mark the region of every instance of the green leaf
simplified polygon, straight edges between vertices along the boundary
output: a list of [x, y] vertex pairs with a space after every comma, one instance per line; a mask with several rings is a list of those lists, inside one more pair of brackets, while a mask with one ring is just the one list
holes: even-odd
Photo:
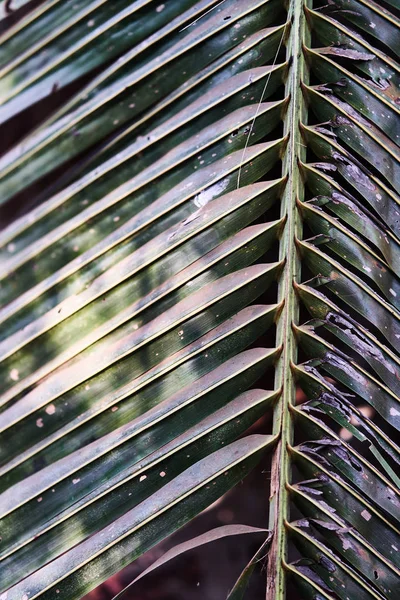
[[[254, 526], [219, 527], [166, 553], [152, 568], [204, 543], [229, 534], [261, 532], [265, 540], [243, 570], [226, 599], [245, 598], [252, 572], [262, 563], [267, 600], [284, 600], [293, 594], [312, 600], [396, 600], [400, 569], [400, 448], [398, 442], [400, 407], [400, 116], [399, 5], [397, 0], [181, 0], [65, 0], [14, 0], [0, 5], [0, 600], [78, 600], [191, 520], [241, 481], [270, 449], [272, 463], [256, 472], [269, 483], [268, 515], [250, 515]], [[234, 491], [224, 502], [235, 502]]]
[[61, 598], [79, 598], [116, 569], [120, 569], [134, 558], [150, 548], [167, 534], [175, 530], [186, 522], [203, 507], [207, 506], [238, 481], [242, 479], [268, 444], [272, 444], [275, 438], [267, 436], [248, 436], [198, 462], [163, 487], [162, 493], [158, 492], [155, 497], [150, 497], [115, 521], [113, 525], [104, 529], [61, 556], [55, 562], [43, 567], [18, 584], [9, 589], [8, 596], [11, 600], [19, 598], [24, 594], [33, 597], [50, 598], [55, 592]]

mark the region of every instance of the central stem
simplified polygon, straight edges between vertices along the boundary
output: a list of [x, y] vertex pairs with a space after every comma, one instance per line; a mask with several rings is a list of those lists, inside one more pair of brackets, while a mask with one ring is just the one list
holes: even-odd
[[287, 177], [287, 181], [281, 204], [281, 215], [287, 218], [280, 244], [280, 259], [286, 261], [278, 289], [278, 302], [284, 301], [284, 307], [277, 325], [277, 346], [282, 346], [282, 353], [277, 367], [275, 385], [276, 389], [282, 388], [282, 395], [275, 409], [273, 431], [280, 434], [280, 441], [273, 456], [270, 501], [270, 528], [273, 532], [273, 540], [269, 555], [267, 579], [267, 600], [281, 599], [285, 598], [285, 579], [284, 566], [287, 554], [287, 535], [285, 523], [289, 518], [289, 499], [286, 485], [290, 480], [290, 463], [287, 447], [293, 440], [293, 428], [289, 406], [294, 405], [296, 392], [290, 364], [297, 362], [297, 349], [292, 330], [292, 323], [297, 323], [299, 311], [298, 302], [293, 286], [293, 281], [298, 281], [300, 276], [300, 263], [296, 249], [295, 240], [301, 236], [301, 220], [296, 204], [297, 198], [303, 199], [304, 187], [299, 168], [299, 160], [305, 161], [306, 151], [302, 141], [299, 125], [307, 120], [306, 108], [301, 87], [301, 81], [307, 82], [307, 70], [302, 50], [302, 46], [307, 40], [309, 34], [304, 12], [303, 0], [290, 0], [287, 46], [287, 59], [289, 63], [289, 70], [286, 85], [286, 96], [290, 98], [284, 132], [289, 138], [283, 162], [283, 175]]

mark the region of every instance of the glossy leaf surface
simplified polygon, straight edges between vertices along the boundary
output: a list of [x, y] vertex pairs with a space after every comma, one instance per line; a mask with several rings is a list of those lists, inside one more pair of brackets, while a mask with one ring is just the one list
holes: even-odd
[[[395, 0], [246, 0], [131, 0], [45, 0], [0, 2], [0, 217], [4, 222], [0, 236], [0, 600], [78, 600], [209, 507], [254, 469], [262, 479], [270, 472], [269, 523], [221, 527], [170, 550], [143, 575], [188, 551], [222, 537], [253, 533], [260, 535], [258, 549], [226, 593], [226, 600], [245, 599], [252, 573], [265, 563], [267, 600], [284, 600], [294, 594], [314, 600], [397, 600], [400, 577], [400, 354], [400, 128], [399, 3]], [[133, 592], [135, 581], [115, 597]]]

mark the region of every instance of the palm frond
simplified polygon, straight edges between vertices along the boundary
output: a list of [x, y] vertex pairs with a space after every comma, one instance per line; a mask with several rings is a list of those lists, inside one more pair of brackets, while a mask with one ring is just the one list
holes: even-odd
[[[269, 450], [272, 455], [269, 534], [260, 522], [263, 544], [228, 595], [231, 600], [244, 597], [247, 583], [261, 555], [268, 551], [267, 599], [284, 599], [290, 581], [305, 599], [395, 599], [400, 575], [400, 493], [398, 432], [400, 424], [400, 227], [399, 10], [398, 1], [348, 0], [313, 1], [237, 0], [119, 0], [15, 1], [0, 4], [0, 125], [5, 134], [0, 166], [0, 199], [5, 226], [0, 232], [0, 431], [0, 600], [77, 600], [200, 513], [241, 480]], [[205, 534], [166, 555], [164, 562], [193, 547], [225, 535], [255, 532], [241, 525]], [[247, 434], [249, 428], [267, 413], [274, 416], [269, 434]], [[300, 387], [307, 400], [296, 402]]]

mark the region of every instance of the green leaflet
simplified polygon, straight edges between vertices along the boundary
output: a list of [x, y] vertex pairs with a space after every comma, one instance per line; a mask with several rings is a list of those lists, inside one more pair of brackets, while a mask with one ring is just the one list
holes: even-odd
[[[371, 172], [343, 147], [337, 144], [333, 138], [325, 136], [329, 131], [321, 127], [303, 128], [304, 136], [310, 147], [317, 156], [324, 160], [330, 158], [334, 163], [330, 162], [327, 167], [338, 172], [348, 185], [348, 192], [352, 194], [356, 191], [369, 204], [368, 208], [372, 208], [383, 217], [383, 221], [398, 237], [400, 224], [399, 217], [399, 208], [400, 200], [397, 194]], [[324, 162], [317, 165], [322, 169], [326, 166]]]
[[353, 25], [362, 33], [368, 31], [368, 33], [385, 46], [387, 50], [392, 51], [395, 55], [399, 56], [399, 45], [397, 33], [400, 22], [398, 18], [376, 2], [371, 2], [367, 0], [334, 0], [329, 8], [327, 12], [333, 11], [336, 17], [337, 15], [340, 21]]
[[[251, 251], [254, 258], [261, 255], [270, 241], [274, 240], [279, 230], [279, 223], [248, 229], [245, 234], [238, 234], [237, 230], [247, 221], [251, 221], [264, 211], [265, 205], [271, 202], [279, 188], [279, 184], [266, 189], [255, 186], [244, 202], [242, 192], [233, 192], [231, 197], [225, 195], [203, 212], [203, 217], [188, 221], [185, 227], [178, 225], [145, 244], [123, 262], [118, 263], [115, 269], [107, 271], [107, 277], [95, 279], [90, 293], [84, 291], [79, 299], [75, 296], [73, 304], [65, 302], [8, 339], [4, 345], [4, 362], [5, 374], [14, 367], [19, 369], [21, 381], [29, 367], [24, 360], [28, 351], [35, 348], [44, 363], [55, 356], [54, 348], [68, 349], [68, 341], [72, 347], [68, 353], [70, 357], [86, 348], [117, 328], [136, 317], [136, 325], [147, 322], [153, 310], [151, 306], [173, 292], [177, 301], [197, 289], [196, 281], [205, 277], [208, 271], [210, 283], [225, 256], [231, 255], [231, 270], [237, 270], [242, 264], [238, 255], [239, 248], [254, 239]], [[142, 289], [150, 275], [158, 284], [156, 289]], [[117, 290], [110, 289], [111, 272], [119, 283]], [[100, 292], [107, 293], [107, 310], [103, 316], [104, 298]], [[198, 249], [201, 242], [206, 246], [206, 252], [203, 257]], [[171, 297], [163, 302], [166, 309], [171, 303]], [[47, 351], [43, 341], [52, 342]], [[122, 275], [125, 270], [127, 276], [124, 283]], [[59, 354], [57, 364], [63, 364]], [[12, 339], [16, 352], [13, 356]], [[21, 390], [22, 381], [17, 385]], [[190, 286], [184, 285], [191, 281]]]
[[377, 248], [396, 275], [399, 275], [398, 261], [400, 249], [398, 242], [389, 229], [384, 229], [372, 212], [365, 207], [353, 196], [345, 195], [344, 189], [334, 183], [332, 179], [320, 169], [316, 168], [312, 165], [304, 165], [303, 171], [311, 190], [318, 196], [310, 201], [311, 206], [324, 206], [331, 213], [338, 216], [348, 225]]
[[[68, 474], [61, 483], [49, 483], [53, 475], [50, 468], [46, 476], [47, 483], [56, 487], [46, 487], [33, 476], [32, 480], [30, 493], [36, 494], [21, 506], [18, 513], [3, 517], [2, 525], [7, 536], [10, 550], [5, 558], [5, 566], [17, 560], [24, 568], [24, 572], [31, 572], [62, 552], [69, 550], [88, 535], [109, 525], [118, 515], [122, 515], [175, 477], [196, 460], [219, 448], [222, 441], [232, 440], [243, 431], [276, 399], [276, 395], [264, 393], [259, 390], [241, 394], [225, 407], [210, 414], [214, 407], [218, 405], [215, 392], [208, 392], [199, 400], [205, 405], [195, 411], [182, 410], [188, 422], [196, 424], [179, 437], [179, 423], [172, 410], [164, 429], [156, 421], [151, 430], [144, 432], [118, 452], [115, 442], [122, 432], [117, 430], [114, 436], [114, 448], [109, 449], [107, 454], [102, 448], [103, 456], [90, 466], [89, 459], [80, 453], [71, 456], [71, 460], [76, 463], [75, 471], [69, 465]], [[18, 581], [16, 574], [6, 568], [3, 572], [3, 584]], [[227, 384], [218, 389], [225, 400], [233, 394]], [[69, 506], [65, 501], [70, 487], [74, 485], [74, 502]], [[39, 509], [37, 498], [41, 498], [47, 507], [45, 520]], [[18, 492], [18, 486], [10, 489], [8, 496]], [[147, 442], [147, 456], [141, 448]], [[136, 463], [132, 456], [132, 449], [136, 456]], [[209, 416], [196, 423], [205, 414]], [[107, 479], [107, 486], [101, 483]], [[162, 442], [168, 442], [163, 448]], [[36, 492], [40, 488], [40, 497]], [[237, 375], [235, 383], [239, 383]]]
[[370, 365], [383, 381], [396, 395], [400, 397], [400, 389], [397, 374], [399, 366], [399, 359], [394, 353], [367, 330], [356, 322], [346, 313], [339, 308], [318, 290], [305, 285], [297, 286], [297, 291], [310, 313], [316, 319], [314, 327], [324, 327], [340, 339]]
[[[245, 598], [252, 571], [266, 565], [266, 595], [269, 600], [285, 600], [294, 585], [300, 596], [312, 600], [396, 600], [400, 570], [400, 451], [398, 440], [400, 409], [400, 124], [399, 6], [397, 0], [249, 0], [126, 1], [78, 0], [0, 3], [0, 221], [0, 398], [0, 600], [77, 600], [195, 517], [233, 487], [271, 450], [269, 521], [254, 528], [267, 537], [225, 598]], [[165, 560], [218, 538], [255, 530], [236, 523], [189, 540], [166, 555]], [[248, 434], [256, 422], [264, 434]]]
[[[165, 486], [162, 494], [157, 493], [157, 501], [151, 497], [116, 521], [113, 529], [104, 530], [105, 536], [98, 535], [88, 540], [68, 553], [58, 558], [55, 566], [51, 563], [33, 574], [29, 578], [10, 589], [8, 594], [10, 598], [17, 598], [22, 594], [27, 592], [33, 597], [50, 598], [55, 591], [61, 598], [78, 598], [95, 586], [96, 582], [104, 578], [105, 571], [110, 573], [126, 564], [169, 532], [185, 522], [203, 506], [207, 505], [224, 490], [228, 489], [250, 469], [258, 455], [273, 439], [263, 436], [250, 436], [216, 452], [212, 462], [204, 459]], [[143, 534], [140, 530], [144, 527], [147, 532], [145, 546], [140, 540]], [[159, 522], [161, 516], [164, 528], [151, 526], [153, 521]], [[182, 502], [185, 506], [184, 517], [177, 518], [183, 511], [178, 509]], [[86, 559], [93, 555], [94, 544], [97, 551], [90, 564]], [[80, 566], [79, 576], [75, 575]]]
[[[169, 93], [187, 79], [188, 69], [199, 71], [235, 44], [235, 29], [232, 22], [242, 19], [241, 25], [245, 34], [250, 32], [260, 20], [260, 12], [271, 15], [264, 0], [254, 0], [247, 6], [239, 5], [232, 0], [224, 3], [222, 19], [218, 11], [210, 11], [196, 28], [186, 28], [181, 32], [177, 31], [176, 42], [172, 45], [166, 41], [163, 48], [158, 48], [153, 59], [142, 61], [136, 59], [132, 66], [132, 57], [125, 57], [118, 65], [118, 71], [109, 75], [106, 81], [87, 94], [88, 99], [48, 126], [40, 129], [37, 135], [31, 138], [29, 148], [25, 143], [22, 151], [15, 149], [1, 159], [0, 167], [7, 174], [0, 188], [6, 199], [21, 189], [21, 176], [25, 181], [25, 185], [36, 180], [39, 168], [43, 175], [89, 148], [106, 136], [116, 132], [122, 125], [153, 105], [161, 97]], [[175, 78], [167, 77], [163, 69], [170, 65], [176, 74]]]
[[27, 19], [12, 31], [3, 36], [0, 55], [1, 71], [1, 99], [5, 106], [2, 112], [5, 119], [12, 117], [26, 107], [51, 93], [59, 90], [88, 73], [111, 61], [134, 44], [139, 44], [159, 30], [165, 30], [167, 24], [181, 13], [185, 8], [189, 9], [186, 18], [196, 18], [196, 12], [193, 8], [194, 0], [183, 2], [170, 2], [159, 12], [155, 1], [143, 0], [133, 2], [118, 0], [111, 5], [104, 0], [78, 0], [75, 4], [58, 2], [54, 3], [38, 13], [36, 18]]

